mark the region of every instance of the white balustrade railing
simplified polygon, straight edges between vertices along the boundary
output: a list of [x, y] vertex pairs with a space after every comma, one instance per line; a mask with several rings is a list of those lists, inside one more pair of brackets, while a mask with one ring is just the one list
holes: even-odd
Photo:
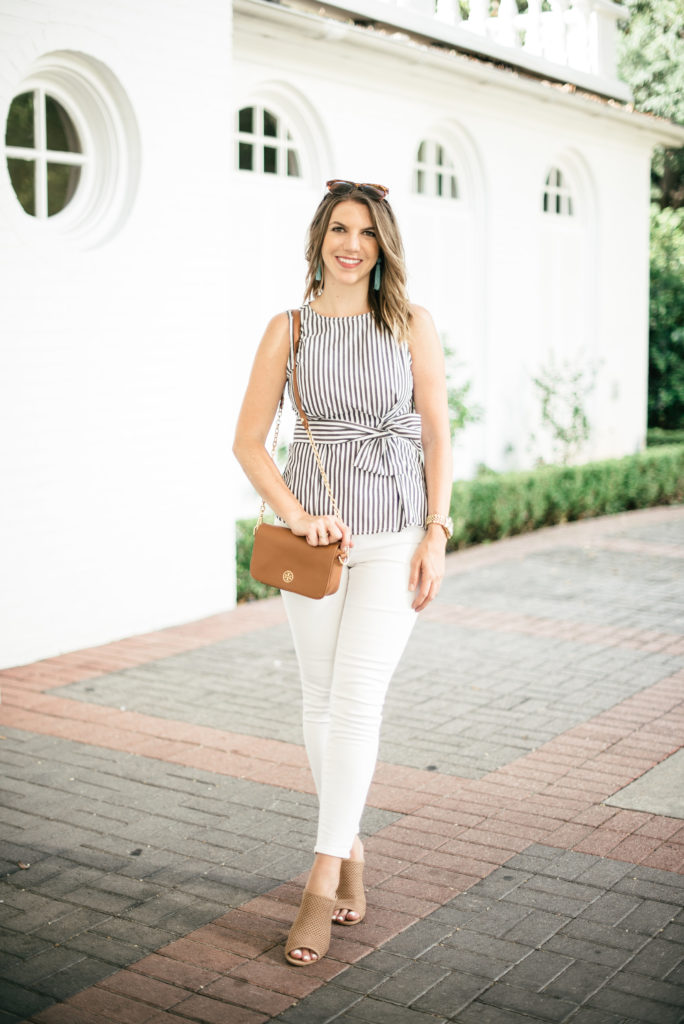
[[393, 0], [318, 0], [323, 7], [338, 8], [354, 18], [377, 22], [504, 61], [543, 74], [623, 99], [631, 99], [629, 88], [618, 79], [616, 63], [617, 21], [629, 17], [626, 8], [610, 0], [529, 0], [522, 12], [515, 0]]

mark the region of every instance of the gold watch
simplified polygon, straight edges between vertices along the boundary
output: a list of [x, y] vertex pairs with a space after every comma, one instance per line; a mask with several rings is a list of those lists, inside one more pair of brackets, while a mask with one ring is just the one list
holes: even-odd
[[425, 527], [427, 528], [430, 524], [435, 523], [439, 524], [443, 529], [446, 535], [447, 540], [450, 539], [453, 533], [453, 519], [449, 516], [445, 516], [437, 513], [433, 513], [428, 515], [425, 521]]

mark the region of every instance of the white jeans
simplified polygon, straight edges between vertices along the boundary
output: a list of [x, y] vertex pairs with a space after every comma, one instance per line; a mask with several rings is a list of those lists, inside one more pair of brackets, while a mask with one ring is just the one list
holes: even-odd
[[292, 632], [302, 680], [304, 740], [319, 799], [319, 821], [315, 852], [347, 858], [357, 831], [376, 763], [383, 706], [388, 686], [417, 618], [411, 607], [415, 594], [408, 590], [410, 563], [415, 549], [424, 536], [424, 529], [413, 525], [400, 532], [356, 536], [337, 593], [317, 601], [284, 591], [282, 595]]

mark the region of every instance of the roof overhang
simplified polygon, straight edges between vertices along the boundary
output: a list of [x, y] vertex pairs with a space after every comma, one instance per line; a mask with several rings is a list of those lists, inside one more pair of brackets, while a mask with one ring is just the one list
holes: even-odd
[[233, 0], [234, 13], [240, 18], [243, 27], [257, 35], [278, 37], [283, 31], [316, 41], [352, 43], [362, 50], [381, 52], [405, 66], [412, 65], [466, 79], [477, 84], [535, 97], [539, 101], [551, 103], [623, 124], [650, 137], [650, 144], [677, 148], [684, 145], [684, 127], [654, 115], [635, 111], [633, 104], [604, 96], [570, 83], [543, 77], [528, 68], [514, 67], [509, 61], [480, 53], [476, 54], [445, 46], [437, 41], [382, 27], [354, 24], [352, 20], [331, 19], [320, 6], [315, 11], [304, 7], [294, 7], [265, 0]]

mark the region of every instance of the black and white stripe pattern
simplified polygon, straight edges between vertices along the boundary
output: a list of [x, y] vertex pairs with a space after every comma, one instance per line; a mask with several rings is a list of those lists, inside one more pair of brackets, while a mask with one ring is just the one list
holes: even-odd
[[[297, 376], [301, 400], [343, 519], [356, 535], [400, 530], [409, 525], [423, 525], [428, 512], [420, 435], [420, 416], [413, 411], [413, 383], [409, 346], [397, 342], [386, 329], [379, 330], [371, 313], [350, 317], [322, 317], [305, 304], [301, 311], [301, 331], [297, 357]], [[283, 479], [307, 511], [315, 515], [332, 513], [331, 504], [304, 428], [298, 420]], [[290, 397], [294, 405], [291, 382], [292, 351], [287, 369]]]

